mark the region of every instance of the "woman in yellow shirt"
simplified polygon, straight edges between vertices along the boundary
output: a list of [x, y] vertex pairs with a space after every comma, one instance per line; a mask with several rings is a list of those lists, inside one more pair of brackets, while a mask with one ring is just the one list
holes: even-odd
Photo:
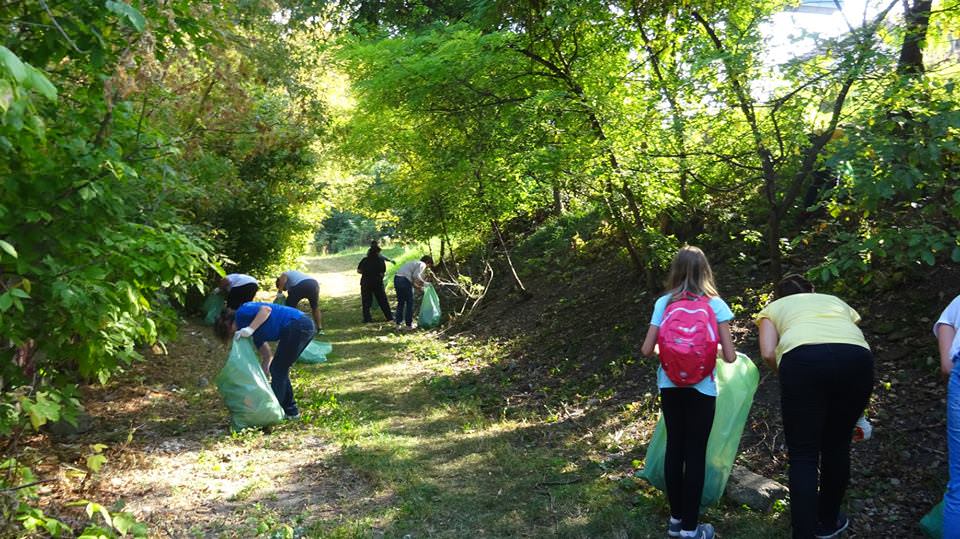
[[[761, 355], [771, 368], [779, 372], [782, 414], [789, 462], [789, 485], [791, 500], [791, 519], [794, 539], [835, 538], [848, 527], [849, 520], [839, 509], [849, 478], [849, 449], [854, 425], [867, 405], [873, 384], [873, 356], [857, 324], [861, 318], [854, 309], [835, 296], [814, 293], [814, 286], [802, 276], [790, 275], [777, 284], [774, 300], [757, 315]], [[820, 474], [818, 491], [818, 462]]]

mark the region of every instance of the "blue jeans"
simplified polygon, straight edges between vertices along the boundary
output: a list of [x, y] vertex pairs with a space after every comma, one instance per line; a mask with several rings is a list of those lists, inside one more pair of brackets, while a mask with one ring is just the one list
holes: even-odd
[[943, 539], [960, 539], [960, 368], [956, 364], [958, 358], [954, 358], [955, 365], [949, 377], [947, 396], [947, 437], [949, 468], [949, 480], [944, 498]]
[[400, 276], [394, 276], [394, 285], [397, 296], [397, 307], [395, 315], [395, 320], [397, 324], [401, 324], [401, 322], [405, 322], [407, 326], [411, 326], [413, 317], [413, 303], [414, 299], [413, 290], [413, 285], [407, 278]]
[[280, 332], [280, 336], [274, 356], [269, 368], [271, 376], [271, 386], [286, 416], [294, 416], [300, 413], [296, 405], [289, 376], [290, 368], [311, 341], [316, 333], [315, 325], [309, 317], [305, 316], [292, 320]]

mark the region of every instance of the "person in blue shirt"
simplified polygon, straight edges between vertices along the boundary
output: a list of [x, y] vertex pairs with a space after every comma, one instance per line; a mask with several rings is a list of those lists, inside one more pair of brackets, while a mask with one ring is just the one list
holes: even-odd
[[[255, 346], [260, 352], [264, 360], [264, 371], [271, 374], [271, 386], [288, 419], [297, 419], [300, 415], [295, 400], [289, 374], [291, 367], [316, 334], [316, 329], [311, 319], [295, 308], [268, 303], [248, 302], [240, 306], [237, 310], [225, 309], [215, 323], [214, 332], [222, 340], [226, 342], [233, 338], [252, 338]], [[276, 351], [271, 361], [267, 341], [277, 341]]]
[[296, 308], [302, 299], [307, 299], [310, 305], [313, 320], [319, 333], [323, 334], [322, 316], [319, 307], [319, 284], [317, 280], [302, 272], [295, 270], [289, 270], [282, 273], [276, 280], [276, 285], [278, 292], [288, 292], [284, 305]]

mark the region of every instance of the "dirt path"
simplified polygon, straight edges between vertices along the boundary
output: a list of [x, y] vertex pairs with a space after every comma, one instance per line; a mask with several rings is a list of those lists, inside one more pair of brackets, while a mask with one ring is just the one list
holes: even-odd
[[[326, 336], [335, 348], [326, 364], [295, 367], [292, 377], [303, 420], [278, 426], [270, 432], [229, 433], [226, 413], [212, 384], [227, 351], [214, 341], [208, 328], [187, 324], [167, 355], [153, 356], [117, 381], [86, 394], [95, 429], [60, 446], [60, 462], [81, 460], [90, 443], [108, 443], [108, 463], [93, 483], [62, 476], [63, 487], [49, 494], [52, 508], [80, 498], [120, 504], [148, 524], [156, 537], [660, 537], [666, 512], [663, 497], [610, 465], [624, 450], [615, 446], [616, 431], [638, 411], [630, 410], [595, 430], [578, 425], [576, 410], [523, 419], [490, 412], [489, 403], [500, 401], [471, 374], [478, 368], [509, 369], [496, 346], [427, 333], [395, 334], [389, 324], [360, 324], [354, 256], [312, 258], [308, 270], [321, 282]], [[724, 522], [724, 537], [782, 537], [783, 517], [752, 515], [720, 508], [709, 515]]]

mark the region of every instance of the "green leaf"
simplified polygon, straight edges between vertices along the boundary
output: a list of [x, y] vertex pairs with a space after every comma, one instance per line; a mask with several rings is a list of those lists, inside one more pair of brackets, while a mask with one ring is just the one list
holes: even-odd
[[17, 258], [18, 256], [16, 249], [9, 243], [3, 240], [0, 240], [0, 248], [14, 258]]
[[13, 299], [12, 295], [8, 292], [1, 294], [0, 297], [0, 312], [6, 311], [11, 307], [13, 303]]
[[951, 260], [954, 262], [960, 262], [960, 246], [955, 246], [951, 254]]
[[30, 295], [24, 290], [20, 288], [13, 288], [8, 292], [14, 296], [25, 299], [29, 299]]
[[935, 258], [934, 254], [930, 251], [921, 251], [921, 259], [929, 265], [931, 266], [935, 265]]
[[146, 22], [142, 14], [135, 8], [130, 5], [123, 2], [108, 0], [105, 5], [111, 11], [127, 19], [136, 30], [141, 32], [144, 30]]
[[113, 526], [121, 535], [125, 535], [135, 528], [139, 524], [135, 518], [129, 513], [122, 512], [113, 514]]
[[31, 423], [35, 430], [49, 421], [57, 421], [60, 417], [60, 404], [53, 400], [48, 399], [45, 393], [41, 392], [36, 394], [36, 400], [32, 401], [26, 397], [21, 400], [21, 406], [28, 413]]
[[26, 67], [22, 61], [11, 51], [0, 44], [0, 64], [3, 64], [14, 80], [21, 83], [27, 75]]
[[9, 81], [5, 79], [0, 79], [0, 113], [5, 113], [9, 108], [13, 102], [14, 98], [14, 91], [13, 87]]
[[57, 89], [41, 71], [30, 65], [26, 65], [27, 75], [24, 81], [24, 86], [33, 89], [48, 99], [53, 102], [57, 102]]
[[101, 454], [97, 453], [88, 456], [86, 462], [87, 468], [94, 472], [99, 472], [103, 464], [107, 462], [107, 457]]

